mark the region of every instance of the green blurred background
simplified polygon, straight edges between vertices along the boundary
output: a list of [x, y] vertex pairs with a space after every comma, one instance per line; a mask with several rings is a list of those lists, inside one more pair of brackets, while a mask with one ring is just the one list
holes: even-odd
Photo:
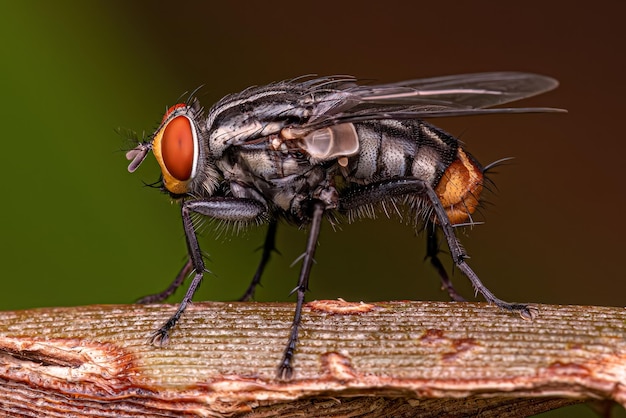
[[[495, 294], [509, 301], [623, 306], [626, 287], [623, 259], [625, 225], [620, 216], [625, 213], [623, 106], [625, 96], [625, 2], [605, 2], [586, 9], [568, 1], [542, 2], [442, 2], [388, 1], [375, 3], [266, 1], [247, 4], [239, 2], [59, 2], [3, 1], [0, 80], [2, 135], [0, 177], [3, 182], [0, 309], [129, 302], [167, 286], [184, 261], [185, 247], [178, 209], [166, 196], [141, 184], [158, 179], [158, 167], [152, 158], [131, 176], [123, 152], [130, 144], [113, 130], [120, 127], [151, 134], [167, 106], [174, 104], [182, 94], [204, 84], [199, 97], [207, 107], [226, 94], [253, 85], [309, 74], [349, 74], [382, 82], [456, 73], [503, 70], [532, 71], [552, 76], [561, 81], [560, 89], [519, 104], [568, 108], [568, 115], [517, 115], [436, 120], [437, 125], [460, 137], [483, 164], [509, 155], [517, 158], [493, 177], [498, 188], [483, 211], [486, 224], [464, 232], [462, 239], [471, 256], [470, 264]], [[435, 274], [423, 260], [425, 239], [398, 221], [382, 219], [342, 226], [341, 232], [323, 227], [309, 298], [446, 300]], [[265, 229], [252, 229], [240, 236], [215, 238], [208, 229], [200, 244], [212, 256], [208, 266], [215, 274], [206, 278], [196, 300], [233, 300], [245, 290], [256, 266]], [[286, 227], [279, 228], [278, 247], [282, 255], [273, 257], [256, 300], [292, 300], [287, 293], [295, 286], [298, 269], [288, 267], [304, 248], [305, 232]], [[459, 271], [453, 276], [460, 291], [471, 297], [473, 293]]]

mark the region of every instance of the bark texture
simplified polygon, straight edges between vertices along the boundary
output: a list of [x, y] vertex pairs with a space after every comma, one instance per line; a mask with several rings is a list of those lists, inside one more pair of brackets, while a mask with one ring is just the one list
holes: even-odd
[[538, 305], [539, 316], [531, 322], [482, 303], [391, 302], [351, 303], [340, 301], [314, 301], [306, 305], [295, 361], [295, 377], [290, 381], [276, 380], [276, 369], [288, 335], [294, 307], [288, 303], [196, 303], [189, 307], [165, 348], [147, 345], [148, 336], [176, 309], [171, 305], [104, 305], [64, 308], [47, 308], [0, 313], [0, 415], [20, 417], [219, 416], [381, 416], [526, 416], [585, 400], [614, 401], [626, 406], [626, 309], [614, 307], [567, 306]]

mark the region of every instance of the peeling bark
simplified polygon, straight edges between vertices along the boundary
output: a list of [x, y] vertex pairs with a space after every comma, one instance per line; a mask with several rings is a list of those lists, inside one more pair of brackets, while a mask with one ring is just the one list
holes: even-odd
[[315, 301], [306, 305], [295, 362], [295, 375], [291, 381], [276, 380], [276, 370], [289, 330], [294, 305], [286, 303], [197, 303], [189, 307], [165, 348], [147, 345], [147, 337], [176, 309], [171, 305], [102, 305], [66, 308], [47, 308], [0, 313], [0, 415], [20, 417], [193, 416], [394, 416], [398, 417], [423, 416], [526, 416], [585, 400], [610, 400], [626, 406], [626, 308], [541, 305], [536, 320], [527, 321], [482, 303], [391, 302], [351, 303], [340, 301]]

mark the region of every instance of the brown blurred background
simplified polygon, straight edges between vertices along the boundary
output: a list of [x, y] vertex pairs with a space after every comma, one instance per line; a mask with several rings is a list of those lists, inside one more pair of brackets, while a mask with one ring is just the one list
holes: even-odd
[[[568, 1], [542, 2], [418, 2], [414, 1], [356, 2], [138, 2], [110, 1], [106, 2], [16, 2], [4, 5], [0, 76], [3, 137], [0, 170], [3, 183], [0, 309], [97, 303], [125, 303], [166, 286], [183, 262], [185, 247], [177, 208], [158, 192], [141, 185], [158, 179], [158, 169], [153, 160], [131, 176], [121, 150], [129, 145], [113, 129], [120, 127], [151, 133], [165, 109], [186, 92], [204, 84], [199, 97], [207, 107], [226, 94], [250, 86], [307, 74], [347, 74], [380, 82], [458, 73], [504, 70], [537, 72], [557, 78], [561, 84], [558, 90], [518, 103], [525, 106], [550, 106], [568, 109], [568, 114], [490, 116], [436, 120], [437, 125], [460, 137], [483, 164], [510, 155], [516, 159], [492, 176], [498, 188], [483, 211], [485, 224], [464, 232], [462, 239], [471, 256], [470, 264], [492, 291], [505, 300], [525, 302], [625, 306], [626, 283], [623, 262], [626, 201], [623, 116], [625, 91], [625, 2], [599, 2], [582, 7]], [[350, 300], [414, 299], [447, 300], [433, 271], [423, 261], [425, 239], [395, 220], [382, 219], [343, 226], [341, 232], [323, 227], [309, 298], [344, 298]], [[242, 236], [213, 238], [209, 228], [200, 244], [212, 256], [208, 266], [216, 275], [207, 278], [196, 299], [236, 299], [246, 287], [259, 259], [264, 230], [251, 230]], [[297, 269], [288, 267], [304, 248], [305, 234], [290, 227], [279, 228], [278, 247], [283, 255], [274, 257], [257, 300], [286, 300], [297, 279]], [[469, 298], [473, 292], [460, 273], [455, 271], [454, 281]]]

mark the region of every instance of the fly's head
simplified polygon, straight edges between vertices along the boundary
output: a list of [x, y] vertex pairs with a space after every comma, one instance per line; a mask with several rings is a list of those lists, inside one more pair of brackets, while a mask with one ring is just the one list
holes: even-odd
[[141, 143], [133, 149], [127, 152], [126, 157], [130, 162], [128, 168], [129, 172], [134, 172], [146, 157], [151, 149], [161, 169], [164, 188], [172, 195], [179, 196], [190, 195], [213, 195], [218, 185], [218, 174], [214, 165], [207, 157], [208, 151], [202, 128], [203, 120], [202, 109], [195, 99], [191, 103], [177, 104], [169, 108], [165, 114], [159, 127], [149, 140]]

